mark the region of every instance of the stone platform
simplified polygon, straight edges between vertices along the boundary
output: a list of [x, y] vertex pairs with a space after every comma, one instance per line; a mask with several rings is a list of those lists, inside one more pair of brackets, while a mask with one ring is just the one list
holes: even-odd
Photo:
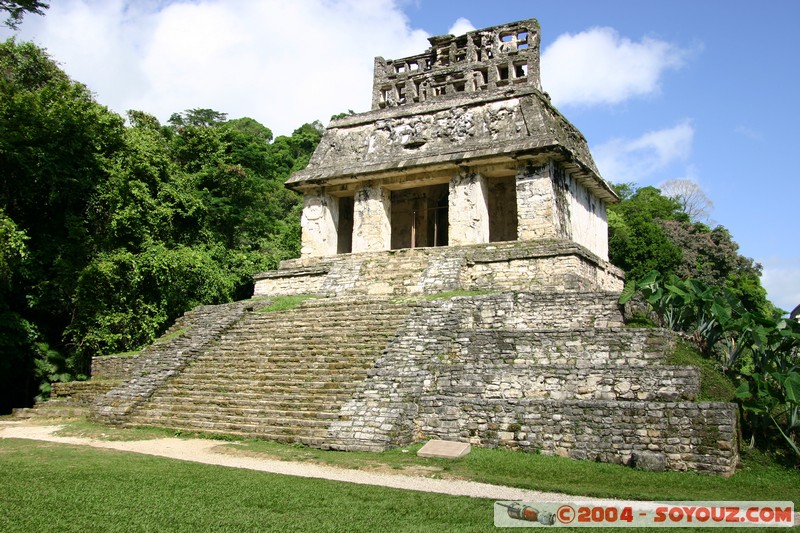
[[580, 245], [568, 240], [546, 240], [542, 241], [515, 241], [486, 244], [408, 249], [390, 251], [303, 258], [283, 261], [278, 270], [255, 275], [255, 296], [304, 294], [332, 295], [382, 295], [407, 296], [430, 294], [451, 290], [484, 291], [512, 290], [529, 291], [543, 290], [566, 291], [584, 290], [621, 291], [623, 284], [623, 272]]

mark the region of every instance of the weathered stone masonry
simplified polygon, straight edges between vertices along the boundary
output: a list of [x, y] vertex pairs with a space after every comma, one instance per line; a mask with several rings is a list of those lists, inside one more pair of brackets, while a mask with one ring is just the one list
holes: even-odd
[[[424, 54], [396, 60], [376, 59], [372, 111], [332, 121], [306, 169], [294, 174], [286, 185], [304, 194], [306, 210], [303, 227], [303, 258], [324, 257], [339, 253], [377, 252], [400, 248], [485, 244], [491, 242], [563, 239], [580, 244], [599, 258], [607, 260], [605, 204], [618, 199], [598, 173], [582, 135], [553, 107], [541, 89], [539, 77], [539, 27], [535, 19], [475, 31], [459, 37], [447, 36], [431, 38], [431, 48]], [[446, 198], [440, 197], [444, 185]]]
[[[550, 103], [539, 82], [539, 25], [532, 19], [452, 36], [433, 37], [425, 53], [396, 60], [376, 58], [371, 111], [332, 121], [306, 169], [294, 174], [286, 184], [303, 194], [301, 256], [255, 277], [254, 300], [199, 308], [183, 316], [162, 339], [135, 357], [96, 359], [91, 384], [60, 384], [53, 392], [90, 406], [94, 417], [107, 422], [251, 436], [345, 450], [379, 450], [431, 437], [607, 462], [729, 475], [738, 459], [735, 404], [698, 402], [699, 370], [665, 363], [674, 346], [670, 332], [626, 328], [617, 302], [623, 273], [608, 262], [606, 206], [618, 199], [596, 169], [585, 139]], [[277, 295], [317, 295], [293, 309], [275, 313], [259, 312]], [[453, 289], [486, 293], [451, 297]]]
[[341, 408], [339, 420], [331, 424], [328, 434], [332, 447], [356, 450], [378, 450], [428, 437], [467, 441], [477, 445], [505, 446], [582, 459], [628, 464], [635, 454], [645, 452], [658, 455], [667, 469], [731, 474], [736, 463], [736, 407], [730, 404], [692, 402], [699, 392], [699, 371], [695, 368], [670, 366], [662, 364], [673, 343], [669, 334], [622, 327], [615, 294], [581, 293], [558, 295], [547, 293], [520, 293], [457, 298], [419, 304], [353, 399]]

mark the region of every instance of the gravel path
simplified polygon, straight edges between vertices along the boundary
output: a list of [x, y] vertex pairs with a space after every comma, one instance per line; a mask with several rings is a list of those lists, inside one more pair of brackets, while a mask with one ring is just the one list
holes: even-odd
[[579, 498], [557, 493], [534, 491], [463, 480], [449, 480], [389, 473], [380, 473], [326, 466], [304, 462], [294, 462], [242, 456], [225, 453], [219, 441], [204, 439], [163, 438], [137, 441], [110, 441], [79, 437], [57, 436], [53, 434], [62, 427], [4, 423], [0, 425], [0, 438], [19, 438], [132, 452], [194, 462], [310, 478], [317, 478], [411, 490], [502, 500], [555, 501], [565, 500], [593, 502], [613, 502], [594, 498]]
[[[294, 462], [232, 455], [223, 451], [220, 442], [206, 439], [189, 439], [167, 438], [136, 441], [108, 441], [79, 437], [65, 437], [53, 435], [63, 426], [47, 426], [23, 424], [15, 422], [0, 422], [0, 438], [10, 438], [27, 439], [132, 452], [186, 461], [310, 478], [316, 478], [410, 490], [501, 500], [516, 500], [532, 502], [559, 501], [583, 504], [631, 506], [635, 509], [652, 509], [657, 505], [653, 502], [620, 500], [575, 496], [557, 493], [536, 491], [462, 480], [448, 480], [400, 474], [379, 473], [326, 466], [303, 462]], [[800, 524], [800, 513], [795, 513], [795, 525]]]

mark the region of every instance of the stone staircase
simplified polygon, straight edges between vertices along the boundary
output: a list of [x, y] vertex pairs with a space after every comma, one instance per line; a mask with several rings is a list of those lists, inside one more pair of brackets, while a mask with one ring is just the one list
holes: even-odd
[[92, 363], [102, 381], [56, 385], [55, 399], [19, 416], [81, 416], [91, 404], [91, 417], [114, 424], [159, 426], [179, 430], [251, 437], [337, 449], [377, 451], [431, 437], [464, 441], [483, 446], [503, 446], [582, 459], [628, 464], [643, 460], [659, 468], [731, 474], [736, 464], [736, 406], [728, 403], [697, 402], [700, 382], [698, 369], [666, 364], [675, 342], [671, 333], [662, 330], [625, 328], [616, 293], [591, 291], [551, 292], [497, 292], [481, 295], [392, 300], [387, 296], [340, 296], [307, 300], [287, 311], [261, 312], [271, 300], [257, 299], [215, 306], [202, 306], [186, 314], [161, 338], [135, 358], [99, 358]]
[[67, 419], [88, 417], [92, 406], [97, 399], [119, 385], [120, 380], [99, 380], [95, 381], [84, 381], [60, 383], [53, 383], [50, 397], [47, 401], [37, 402], [34, 407], [14, 409], [13, 414], [14, 418], [29, 419]]
[[146, 401], [133, 410], [124, 423], [130, 425], [154, 425], [176, 429], [237, 435], [320, 446], [325, 446], [328, 424], [337, 418], [341, 405], [348, 401], [386, 347], [387, 341], [402, 324], [410, 310], [407, 304], [392, 303], [385, 298], [339, 298], [307, 300], [294, 309], [276, 312], [250, 312], [226, 331], [177, 375], [171, 377]]

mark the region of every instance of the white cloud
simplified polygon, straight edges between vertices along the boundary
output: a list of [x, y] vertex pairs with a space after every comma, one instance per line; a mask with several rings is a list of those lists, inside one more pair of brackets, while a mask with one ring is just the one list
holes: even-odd
[[542, 52], [541, 64], [543, 87], [550, 95], [555, 105], [582, 105], [615, 104], [631, 98], [658, 93], [660, 79], [666, 70], [678, 68], [683, 65], [688, 52], [668, 42], [646, 37], [638, 42], [622, 37], [612, 28], [603, 27], [590, 29], [576, 34], [563, 34]]
[[448, 31], [449, 34], [457, 36], [463, 35], [469, 32], [476, 30], [473, 24], [467, 19], [463, 17], [459, 17], [455, 22]]
[[764, 141], [764, 135], [759, 131], [753, 129], [746, 126], [740, 125], [735, 128], [734, 132], [745, 137], [750, 140], [760, 142]]
[[[606, 179], [616, 183], [635, 182], [652, 177], [675, 162], [686, 161], [690, 156], [695, 129], [689, 121], [684, 121], [671, 128], [649, 132], [635, 139], [616, 138], [592, 148], [592, 152], [600, 172]], [[685, 175], [694, 175], [693, 166], [688, 166], [684, 171]]]
[[184, 0], [168, 2], [157, 0], [65, 0], [53, 2], [45, 17], [27, 16], [19, 36], [44, 46], [71, 77], [88, 85], [99, 101], [120, 113], [137, 108], [166, 120], [171, 113], [194, 107], [211, 108], [228, 113], [230, 118], [249, 116], [265, 124], [278, 134], [287, 134], [303, 123], [318, 119], [326, 122], [332, 114], [348, 110], [365, 111], [370, 108], [374, 54], [393, 59], [421, 52], [429, 46], [426, 32], [412, 29], [395, 0], [239, 0]]
[[762, 284], [768, 293], [768, 297], [776, 306], [789, 312], [800, 303], [800, 257], [786, 257], [776, 258], [759, 261], [763, 265]]

